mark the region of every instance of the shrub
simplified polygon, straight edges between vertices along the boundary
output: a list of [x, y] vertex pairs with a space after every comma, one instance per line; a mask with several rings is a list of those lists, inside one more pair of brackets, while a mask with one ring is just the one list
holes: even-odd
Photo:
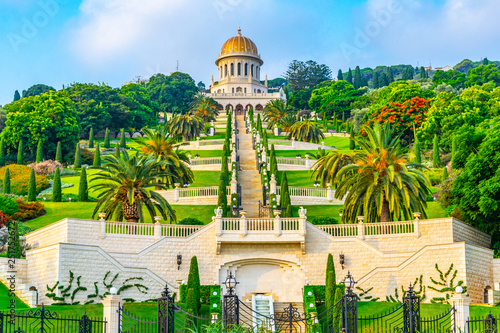
[[194, 256], [191, 259], [190, 267], [188, 276], [188, 280], [187, 284], [188, 288], [188, 300], [189, 298], [189, 289], [193, 289], [194, 298], [195, 304], [196, 302], [195, 308], [197, 312], [201, 307], [200, 294], [200, 281], [198, 265], [197, 258], [198, 257]]
[[52, 160], [48, 160], [38, 163], [34, 163], [27, 165], [31, 168], [34, 169], [36, 174], [39, 175], [47, 175], [54, 174], [56, 168], [59, 168], [61, 172], [62, 170], [63, 172], [63, 168], [62, 164], [56, 161]]
[[8, 257], [11, 258], [21, 258], [21, 249], [19, 235], [17, 226], [19, 222], [13, 222], [11, 226], [12, 229], [13, 227], [13, 231], [9, 231], [8, 250]]
[[45, 213], [43, 204], [39, 202], [25, 202], [24, 199], [17, 199], [16, 202], [18, 206], [18, 211], [11, 216], [13, 220], [21, 221], [25, 221], [33, 219], [43, 215]]
[[432, 186], [434, 186], [441, 183], [442, 179], [442, 169], [438, 168], [439, 169], [432, 169], [424, 170], [423, 172], [428, 178], [431, 183]]
[[338, 224], [338, 220], [332, 217], [314, 217], [310, 222], [314, 225], [325, 225], [334, 224]]
[[201, 221], [195, 218], [183, 218], [179, 223], [179, 224], [184, 225], [203, 225], [205, 224]]
[[88, 165], [92, 166], [93, 165], [94, 153], [88, 149], [84, 148], [82, 148], [80, 152], [81, 154], [81, 161], [82, 165]]
[[[10, 174], [11, 192], [18, 195], [27, 195], [28, 191], [30, 172], [31, 174], [31, 168], [27, 166], [23, 165], [16, 164], [12, 164], [8, 166]], [[47, 177], [43, 175], [36, 175], [36, 185], [37, 193], [49, 187], [49, 185]], [[0, 177], [3, 181], [6, 166], [0, 169]]]
[[58, 170], [57, 168], [54, 176], [53, 189], [53, 199], [52, 197], [53, 202], [61, 202], [62, 198], [62, 195], [61, 180], [59, 168]]
[[6, 215], [11, 215], [17, 212], [19, 209], [18, 205], [15, 199], [9, 196], [1, 195], [0, 196], [0, 211], [1, 211]]

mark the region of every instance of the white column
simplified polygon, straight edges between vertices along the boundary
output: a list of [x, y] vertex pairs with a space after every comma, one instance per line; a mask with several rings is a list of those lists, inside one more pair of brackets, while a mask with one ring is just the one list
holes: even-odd
[[305, 165], [307, 169], [310, 169], [311, 167], [311, 160], [309, 159], [310, 155], [308, 154], [305, 155], [306, 161]]
[[275, 217], [274, 224], [274, 233], [276, 237], [279, 237], [281, 234], [281, 220], [280, 216], [281, 212], [282, 211], [276, 210], [274, 212]]
[[358, 237], [361, 239], [365, 239], [365, 235], [364, 220], [365, 217], [363, 216], [359, 216], [357, 217], [358, 221]]
[[160, 218], [155, 216], [155, 221], [156, 221], [154, 225], [154, 240], [155, 242], [159, 240], [161, 237], [161, 224], [158, 218]]
[[267, 158], [266, 147], [264, 147], [262, 153], [262, 158], [263, 162], [267, 164]]
[[221, 236], [223, 232], [222, 227], [222, 215], [223, 211], [220, 206], [218, 208], [214, 210], [215, 214], [214, 218], [213, 216], [212, 219], [215, 223], [216, 221], [216, 236]]
[[327, 198], [328, 202], [332, 202], [333, 200], [333, 191], [331, 187], [332, 185], [331, 183], [327, 183]]
[[100, 228], [100, 233], [99, 237], [101, 238], [105, 238], [106, 236], [106, 220], [105, 222], [106, 213], [102, 212], [98, 214], [99, 218]]
[[200, 139], [201, 138], [197, 137], [195, 145], [196, 146], [194, 147], [198, 149], [200, 146]]
[[274, 174], [271, 175], [270, 186], [270, 193], [272, 194], [276, 194], [277, 186], [276, 188], [277, 181], [276, 183], [276, 178]]
[[242, 237], [244, 237], [248, 234], [247, 233], [246, 216], [245, 216], [247, 212], [243, 210], [241, 210], [240, 213], [241, 213], [240, 224], [240, 233]]
[[300, 231], [299, 232], [301, 236], [305, 236], [306, 232], [306, 226], [307, 216], [306, 218], [307, 209], [305, 209], [302, 207], [300, 207], [298, 212], [299, 214], [299, 227]]
[[231, 194], [236, 194], [237, 192], [237, 181], [234, 176], [230, 181], [231, 187]]
[[450, 303], [454, 306], [456, 310], [455, 317], [455, 330], [453, 331], [460, 332], [468, 333], [467, 321], [470, 315], [469, 308], [471, 301], [469, 297], [462, 293], [460, 294], [455, 293], [450, 299]]
[[237, 160], [237, 155], [236, 150], [233, 150], [231, 154], [231, 160], [232, 162], [236, 162]]
[[119, 328], [121, 324], [119, 321], [119, 307], [120, 303], [123, 303], [123, 298], [118, 295], [108, 295], [102, 300], [103, 308], [103, 317], [107, 322], [107, 333], [119, 333]]
[[292, 148], [295, 148], [296, 146], [295, 139], [293, 136], [291, 142], [292, 140]]
[[174, 189], [174, 201], [177, 202], [178, 202], [180, 198], [179, 191], [180, 193], [179, 185], [180, 187], [180, 183], [174, 183], [175, 188]]
[[322, 149], [325, 149], [325, 145], [324, 141], [321, 142], [322, 146]]
[[420, 238], [421, 234], [420, 229], [420, 219], [421, 213], [419, 212], [415, 212], [414, 214], [413, 212], [414, 219], [415, 217], [414, 224], [414, 232], [417, 238]]
[[279, 129], [276, 125], [273, 130], [274, 131], [274, 135], [277, 136], [279, 136]]

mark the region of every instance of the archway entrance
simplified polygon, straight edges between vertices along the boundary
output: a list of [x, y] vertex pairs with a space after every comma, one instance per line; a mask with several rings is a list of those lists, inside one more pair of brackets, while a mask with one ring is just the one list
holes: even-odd
[[263, 106], [261, 104], [257, 104], [259, 105], [256, 105], [255, 109], [257, 110], [255, 111], [262, 111], [263, 110]]
[[244, 115], [244, 110], [242, 105], [240, 104], [239, 103], [236, 107], [236, 114], [239, 115]]

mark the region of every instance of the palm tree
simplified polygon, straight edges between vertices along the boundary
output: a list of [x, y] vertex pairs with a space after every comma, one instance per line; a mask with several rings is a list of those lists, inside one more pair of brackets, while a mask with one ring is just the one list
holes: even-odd
[[194, 114], [200, 117], [206, 123], [211, 121], [215, 121], [217, 116], [219, 115], [218, 104], [213, 98], [207, 97], [202, 94], [197, 94], [191, 104]]
[[330, 150], [325, 155], [324, 150], [316, 156], [317, 160], [312, 167], [314, 178], [315, 176], [315, 181], [321, 180], [323, 187], [326, 187], [328, 183], [332, 184], [336, 184], [336, 177], [339, 171], [345, 166], [354, 163], [350, 155], [341, 153], [337, 150]]
[[166, 172], [162, 171], [158, 171], [165, 162], [158, 162], [152, 154], [148, 155], [136, 155], [132, 157], [128, 155], [127, 151], [123, 151], [119, 159], [113, 155], [107, 155], [104, 159], [104, 166], [93, 168], [100, 170], [90, 181], [94, 184], [89, 188], [100, 192], [98, 196], [98, 202], [93, 213], [93, 217], [101, 211], [106, 213], [107, 218], [112, 218], [114, 214], [116, 220], [121, 221], [124, 219], [129, 222], [144, 222], [143, 207], [145, 206], [153, 220], [157, 213], [161, 214], [164, 219], [176, 220], [175, 213], [165, 198], [150, 188], [159, 187], [166, 190], [165, 184], [157, 182], [157, 179], [168, 176]]
[[291, 113], [289, 113], [282, 117], [280, 123], [281, 127], [284, 132], [288, 132], [293, 125], [297, 122], [296, 117]]
[[388, 121], [383, 127], [377, 122], [374, 128], [364, 128], [367, 136], [355, 140], [363, 150], [350, 153], [349, 158], [353, 161], [342, 167], [336, 174], [335, 179], [336, 187], [335, 198], [345, 198], [342, 221], [354, 223], [358, 215], [364, 215], [367, 222], [374, 222], [378, 219], [382, 222], [404, 219], [411, 219], [411, 212], [420, 212], [426, 219], [426, 200], [429, 193], [430, 182], [421, 171], [424, 165], [409, 163], [409, 155], [400, 147], [400, 136], [394, 136]]
[[308, 142], [319, 143], [322, 138], [323, 140], [324, 135], [321, 129], [314, 123], [309, 119], [305, 119], [307, 120], [297, 122], [291, 126], [288, 137], [289, 139], [293, 137], [299, 141]]
[[199, 116], [190, 114], [186, 114], [173, 117], [168, 123], [169, 128], [171, 135], [178, 135], [182, 136], [184, 144], [189, 139], [198, 137], [204, 127], [203, 120]]
[[268, 128], [274, 128], [274, 126], [281, 125], [281, 119], [287, 115], [287, 107], [284, 101], [280, 99], [272, 100], [267, 103], [264, 108], [263, 111], [264, 120], [267, 121]]
[[189, 166], [190, 161], [186, 151], [179, 150], [180, 144], [176, 144], [181, 136], [170, 136], [168, 123], [155, 129], [144, 128], [141, 132], [145, 136], [131, 139], [140, 145], [140, 151], [145, 155], [153, 154], [158, 162], [167, 162], [157, 171], [165, 171], [169, 175], [158, 181], [166, 184], [167, 188], [172, 187], [176, 183], [186, 184], [194, 182], [194, 175]]

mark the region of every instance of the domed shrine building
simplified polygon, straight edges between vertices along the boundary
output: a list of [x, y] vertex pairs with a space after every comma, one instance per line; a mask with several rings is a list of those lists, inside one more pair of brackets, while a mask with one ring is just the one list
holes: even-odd
[[254, 110], [260, 111], [270, 100], [281, 99], [285, 100], [286, 96], [282, 90], [272, 93], [268, 93], [267, 80], [267, 74], [264, 83], [261, 82], [261, 69], [263, 62], [258, 51], [256, 44], [248, 37], [242, 36], [240, 27], [236, 36], [229, 38], [223, 45], [220, 53], [215, 63], [218, 68], [218, 81], [214, 82], [214, 78], [212, 77], [209, 97], [211, 97], [217, 101], [223, 110], [227, 107], [238, 114], [244, 114], [252, 106]]

